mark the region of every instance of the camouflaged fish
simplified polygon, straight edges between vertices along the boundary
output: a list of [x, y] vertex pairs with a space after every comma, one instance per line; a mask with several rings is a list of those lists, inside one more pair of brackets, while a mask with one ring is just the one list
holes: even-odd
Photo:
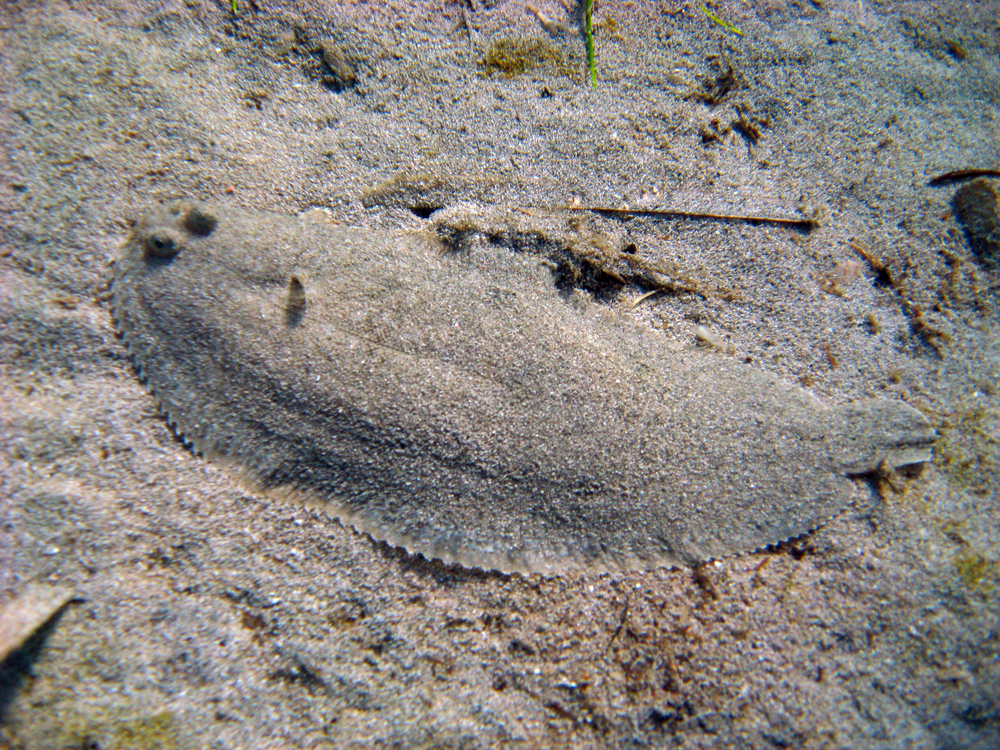
[[384, 232], [347, 228], [316, 220], [182, 202], [153, 211], [135, 226], [115, 270], [113, 312], [134, 361], [176, 430], [205, 456], [231, 466], [259, 492], [303, 500], [374, 537], [432, 558], [490, 569], [545, 572], [644, 568], [701, 561], [756, 550], [814, 529], [847, 507], [858, 475], [927, 460], [936, 434], [922, 414], [904, 403], [882, 400], [828, 407], [811, 394], [762, 371], [704, 349], [678, 349], [659, 334], [557, 287], [552, 264], [535, 255], [479, 242], [452, 248], [417, 232]]

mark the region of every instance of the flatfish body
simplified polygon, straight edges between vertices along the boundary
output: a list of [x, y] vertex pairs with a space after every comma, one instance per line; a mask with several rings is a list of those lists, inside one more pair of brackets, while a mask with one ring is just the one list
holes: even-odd
[[489, 569], [554, 572], [576, 569], [629, 569], [688, 563], [752, 551], [810, 531], [846, 508], [855, 485], [851, 476], [928, 459], [935, 434], [922, 414], [903, 402], [875, 401], [828, 408], [808, 392], [713, 351], [673, 349], [662, 336], [556, 287], [550, 265], [536, 256], [496, 247], [444, 251], [426, 235], [350, 229], [315, 220], [184, 202], [154, 210], [136, 225], [115, 268], [113, 313], [137, 367], [177, 431], [199, 451], [237, 471], [256, 491], [301, 499], [375, 537], [431, 557]]

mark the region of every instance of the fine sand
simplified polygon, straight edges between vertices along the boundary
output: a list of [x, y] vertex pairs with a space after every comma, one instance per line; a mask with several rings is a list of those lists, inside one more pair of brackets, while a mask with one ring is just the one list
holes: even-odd
[[[145, 1], [4, 2], [0, 16], [0, 603], [0, 622], [35, 632], [0, 665], [0, 748], [504, 747], [989, 748], [1000, 746], [1000, 313], [1000, 271], [969, 242], [951, 207], [962, 181], [928, 182], [951, 169], [1000, 169], [1000, 10], [996, 2], [883, 3], [866, 0], [667, 2], [606, 0], [595, 9], [597, 88], [590, 89], [579, 8], [568, 0], [425, 2], [236, 0]], [[464, 201], [539, 211], [571, 205], [673, 211], [702, 216], [584, 215], [582, 229], [626, 239], [644, 260], [671, 269], [689, 290], [654, 294], [631, 284], [606, 303], [681, 349], [701, 345], [807, 388], [829, 406], [875, 397], [902, 400], [926, 414], [940, 434], [933, 460], [921, 468], [859, 479], [854, 505], [821, 529], [779, 548], [699, 566], [639, 573], [512, 576], [445, 566], [374, 541], [312, 510], [251, 495], [174, 437], [131, 365], [108, 310], [112, 264], [133, 223], [153, 206], [183, 196], [293, 215], [319, 209], [333, 222], [359, 227], [421, 230], [431, 210]], [[705, 213], [804, 220], [813, 226], [711, 219]]]

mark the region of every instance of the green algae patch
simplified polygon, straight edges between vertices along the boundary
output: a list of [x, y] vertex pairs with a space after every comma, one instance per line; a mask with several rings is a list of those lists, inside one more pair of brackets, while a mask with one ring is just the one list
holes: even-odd
[[490, 75], [498, 73], [510, 78], [517, 76], [534, 69], [546, 66], [553, 67], [561, 73], [566, 73], [566, 64], [565, 57], [561, 50], [545, 38], [514, 38], [506, 37], [493, 42], [480, 62], [485, 74]]
[[172, 712], [164, 710], [150, 715], [121, 720], [102, 717], [89, 719], [82, 717], [66, 727], [60, 746], [89, 747], [99, 747], [103, 750], [177, 750], [188, 745], [180, 741], [176, 716]]
[[991, 593], [995, 591], [1000, 580], [1000, 561], [990, 559], [970, 547], [966, 547], [956, 553], [953, 562], [956, 572], [963, 582], [969, 589], [983, 593]]
[[178, 747], [173, 713], [164, 711], [150, 716], [119, 724], [115, 727], [113, 732], [114, 738], [124, 746], [135, 748], [154, 748], [167, 750]]
[[994, 411], [981, 407], [957, 410], [945, 419], [939, 430], [940, 435], [935, 454], [938, 465], [956, 484], [978, 494], [985, 494], [996, 486], [1000, 472], [1000, 441], [996, 437], [1000, 432], [1000, 419]]

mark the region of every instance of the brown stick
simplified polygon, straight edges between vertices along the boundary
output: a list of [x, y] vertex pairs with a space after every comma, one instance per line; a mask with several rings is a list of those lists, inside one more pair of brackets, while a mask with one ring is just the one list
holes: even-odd
[[695, 212], [679, 210], [631, 209], [618, 209], [605, 207], [567, 206], [565, 210], [580, 212], [584, 211], [620, 217], [627, 217], [635, 215], [671, 218], [706, 219], [724, 221], [738, 221], [752, 223], [764, 223], [784, 225], [803, 229], [807, 231], [815, 228], [816, 224], [813, 220], [802, 218], [793, 218], [766, 216], [733, 214], [723, 214], [708, 212]]
[[953, 182], [971, 179], [983, 176], [1000, 177], [1000, 169], [990, 169], [964, 169], [947, 172], [932, 178], [928, 183], [929, 186], [937, 186]]

